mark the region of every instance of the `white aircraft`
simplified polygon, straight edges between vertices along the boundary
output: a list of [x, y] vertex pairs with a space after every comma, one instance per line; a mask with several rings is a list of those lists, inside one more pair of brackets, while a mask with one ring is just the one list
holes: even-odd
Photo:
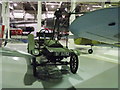
[[[116, 47], [120, 46], [120, 31], [119, 33], [120, 29], [120, 25], [119, 21], [120, 21], [119, 17], [120, 15], [119, 10], [120, 12], [120, 7], [110, 7], [112, 8], [107, 8], [101, 9], [87, 13], [82, 16], [79, 17], [72, 22], [69, 28], [69, 29], [74, 35], [74, 40], [75, 44], [80, 45], [91, 45], [91, 46], [100, 44], [103, 45], [101, 44], [107, 45], [118, 46]], [[92, 47], [91, 49], [88, 50], [88, 51], [90, 54], [93, 53]]]

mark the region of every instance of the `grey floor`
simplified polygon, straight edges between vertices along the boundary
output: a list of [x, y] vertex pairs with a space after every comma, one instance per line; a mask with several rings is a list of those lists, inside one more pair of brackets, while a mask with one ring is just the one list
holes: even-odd
[[[86, 53], [87, 51], [88, 50], [82, 48], [88, 48], [90, 47], [83, 46], [79, 46], [71, 45], [75, 48], [80, 49], [81, 53], [81, 54], [79, 57], [79, 68], [77, 74], [72, 74], [69, 70], [69, 67], [65, 67], [68, 71], [60, 71], [60, 69], [61, 67], [56, 68], [56, 72], [55, 70], [54, 73], [51, 77], [48, 77], [43, 70], [43, 75], [42, 75], [38, 78], [33, 77], [32, 72], [32, 68], [30, 64], [28, 63], [29, 59], [30, 58], [22, 57], [17, 57], [13, 56], [1, 55], [0, 62], [1, 60], [0, 64], [1, 68], [0, 67], [1, 75], [0, 73], [1, 78], [0, 82], [1, 88], [73, 88], [71, 87], [78, 88], [118, 88], [118, 50], [117, 48], [103, 47], [94, 47], [94, 53], [90, 55], [91, 54]], [[27, 44], [20, 43], [18, 44], [12, 43], [8, 43], [7, 48], [27, 52], [26, 47], [27, 49]]]

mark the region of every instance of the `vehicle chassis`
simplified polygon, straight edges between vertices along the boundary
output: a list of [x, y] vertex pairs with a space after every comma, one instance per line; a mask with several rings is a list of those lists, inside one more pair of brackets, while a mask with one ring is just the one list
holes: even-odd
[[[53, 34], [51, 33], [47, 33], [45, 32], [46, 30], [43, 32], [42, 31], [44, 30], [39, 31], [41, 32], [37, 32], [37, 34], [38, 40], [35, 40], [33, 35], [31, 34], [28, 35], [28, 53], [29, 53], [35, 56], [32, 60], [33, 71], [33, 75], [36, 76], [37, 76], [37, 67], [40, 66], [55, 65], [55, 66], [60, 65], [70, 65], [70, 69], [73, 74], [75, 74], [77, 72], [78, 66], [78, 56], [76, 52], [75, 54], [75, 51], [71, 49], [69, 49], [66, 47], [65, 47], [59, 43], [59, 40], [48, 39], [45, 37], [50, 36]], [[44, 62], [39, 63], [36, 58], [37, 57], [42, 55], [45, 56], [47, 60], [48, 61]], [[70, 57], [70, 61], [63, 61], [64, 58], [68, 58], [66, 57]], [[30, 46], [34, 41], [34, 45], [35, 45], [33, 49], [29, 49], [32, 47]], [[36, 53], [37, 51], [37, 55]], [[42, 37], [44, 38], [41, 38]]]

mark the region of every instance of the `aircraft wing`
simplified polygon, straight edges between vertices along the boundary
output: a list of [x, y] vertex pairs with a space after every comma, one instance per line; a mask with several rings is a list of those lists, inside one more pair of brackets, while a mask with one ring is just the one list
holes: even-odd
[[120, 47], [120, 43], [111, 44], [97, 41], [84, 38], [74, 38], [74, 43], [77, 45], [91, 45], [100, 46], [113, 47]]
[[0, 54], [3, 56], [7, 56], [20, 57], [31, 58], [35, 57], [34, 56], [28, 53], [22, 51], [7, 49], [9, 48], [2, 48], [1, 46], [0, 50]]
[[70, 31], [74, 34], [76, 42], [75, 40], [75, 42], [80, 44], [79, 41], [82, 40], [85, 42], [87, 42], [91, 43], [90, 40], [93, 41], [95, 42], [93, 43], [100, 43], [115, 44], [120, 42], [119, 37], [120, 39], [120, 35], [119, 31], [120, 29], [119, 25], [120, 26], [118, 22], [119, 22], [118, 16], [120, 16], [120, 13], [117, 12], [120, 11], [120, 7], [113, 7], [111, 8], [107, 8], [101, 9], [94, 11], [90, 12], [79, 17], [72, 22], [69, 28]]

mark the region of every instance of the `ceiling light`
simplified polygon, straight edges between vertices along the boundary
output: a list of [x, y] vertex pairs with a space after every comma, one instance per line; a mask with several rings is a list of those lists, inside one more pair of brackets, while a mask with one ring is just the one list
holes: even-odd
[[65, 11], [68, 11], [67, 7], [66, 9], [65, 7]]
[[14, 60], [18, 61], [19, 59], [19, 57], [13, 57]]
[[17, 6], [17, 3], [14, 3], [14, 6]]
[[97, 6], [93, 5], [92, 7], [96, 7], [101, 8], [103, 6]]
[[87, 7], [88, 11], [90, 8], [91, 7]]
[[52, 8], [54, 8], [53, 4], [51, 7]]

